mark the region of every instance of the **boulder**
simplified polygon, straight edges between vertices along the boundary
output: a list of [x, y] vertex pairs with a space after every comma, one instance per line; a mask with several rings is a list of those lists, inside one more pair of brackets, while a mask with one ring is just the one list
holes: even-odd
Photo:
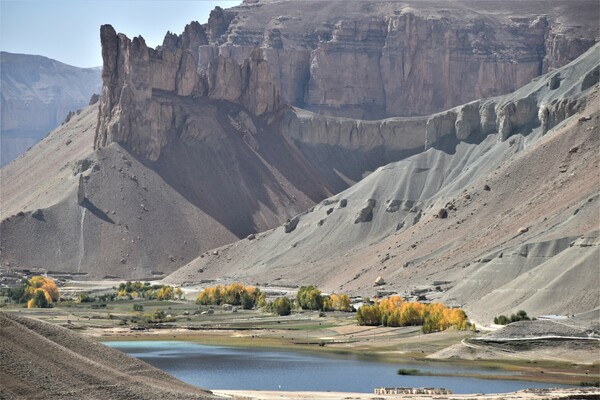
[[296, 216], [290, 220], [287, 221], [284, 225], [284, 229], [285, 233], [289, 233], [295, 230], [297, 226], [299, 221], [299, 217], [297, 216]]
[[370, 222], [373, 218], [373, 210], [376, 204], [376, 200], [374, 199], [370, 199], [368, 200], [367, 201], [367, 205], [360, 210], [354, 222], [355, 224], [358, 223]]

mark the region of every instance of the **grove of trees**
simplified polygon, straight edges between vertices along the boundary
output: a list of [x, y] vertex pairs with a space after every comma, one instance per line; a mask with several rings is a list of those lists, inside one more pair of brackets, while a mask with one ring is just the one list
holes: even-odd
[[350, 311], [351, 309], [349, 296], [342, 294], [333, 294], [325, 297], [320, 290], [314, 286], [310, 285], [311, 286], [303, 286], [298, 289], [296, 300], [299, 307], [305, 310], [332, 311]]
[[453, 327], [460, 330], [464, 330], [469, 328], [468, 318], [465, 312], [459, 308], [452, 309], [438, 303], [426, 304], [418, 302], [407, 302], [399, 296], [392, 296], [375, 302], [373, 305], [363, 305], [357, 312], [356, 318], [359, 325], [398, 327], [403, 326], [422, 326], [422, 331], [425, 333], [440, 331]]
[[255, 306], [260, 307], [266, 305], [265, 300], [265, 294], [263, 293], [257, 288], [250, 286], [245, 286], [238, 283], [234, 283], [228, 286], [220, 285], [203, 289], [199, 294], [195, 303], [202, 305], [217, 305], [228, 304], [240, 306], [244, 309], [253, 309]]
[[176, 289], [168, 285], [152, 285], [148, 282], [142, 282], [136, 281], [134, 282], [128, 281], [125, 283], [121, 282], [117, 288], [116, 287], [118, 297], [136, 298], [143, 298], [149, 300], [155, 299], [158, 300], [173, 300], [177, 296], [180, 300], [183, 294], [180, 288]]
[[54, 281], [50, 278], [39, 276], [34, 276], [28, 279], [23, 278], [20, 286], [4, 290], [3, 294], [16, 303], [26, 303], [28, 308], [45, 308], [52, 307], [55, 302], [59, 301], [60, 297], [60, 293], [58, 288]]

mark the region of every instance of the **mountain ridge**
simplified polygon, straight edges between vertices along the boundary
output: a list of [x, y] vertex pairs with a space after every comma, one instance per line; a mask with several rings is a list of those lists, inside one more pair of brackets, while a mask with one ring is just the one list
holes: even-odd
[[78, 68], [44, 56], [17, 54], [1, 51], [0, 56], [1, 69], [2, 101], [0, 135], [2, 142], [2, 150], [0, 167], [6, 165], [29, 147], [36, 143], [45, 135], [65, 120], [69, 112], [74, 112], [89, 103], [92, 94], [98, 93], [101, 85], [99, 68]]

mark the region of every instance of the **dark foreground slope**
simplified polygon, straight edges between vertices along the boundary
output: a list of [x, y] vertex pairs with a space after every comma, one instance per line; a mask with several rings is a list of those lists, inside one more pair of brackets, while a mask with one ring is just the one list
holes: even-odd
[[144, 399], [172, 398], [177, 399], [210, 399], [215, 398], [211, 393], [184, 383], [147, 364], [64, 328], [31, 319], [0, 312], [0, 398], [5, 399]]

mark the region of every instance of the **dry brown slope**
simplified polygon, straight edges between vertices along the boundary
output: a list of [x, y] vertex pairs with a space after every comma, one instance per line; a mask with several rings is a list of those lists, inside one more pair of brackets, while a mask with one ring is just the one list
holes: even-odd
[[184, 383], [145, 363], [64, 328], [31, 319], [0, 312], [0, 398], [7, 399], [115, 399], [149, 399], [166, 398], [189, 399], [210, 399], [215, 398], [211, 393]]

